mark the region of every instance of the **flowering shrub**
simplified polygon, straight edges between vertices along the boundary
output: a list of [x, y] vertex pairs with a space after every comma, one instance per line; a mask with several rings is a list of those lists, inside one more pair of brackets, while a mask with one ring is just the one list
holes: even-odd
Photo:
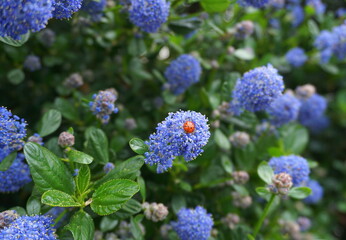
[[0, 2], [0, 97], [0, 239], [61, 240], [257, 240], [346, 239], [345, 167], [346, 87], [346, 4], [342, 1], [320, 0], [84, 0], [5, 0]]

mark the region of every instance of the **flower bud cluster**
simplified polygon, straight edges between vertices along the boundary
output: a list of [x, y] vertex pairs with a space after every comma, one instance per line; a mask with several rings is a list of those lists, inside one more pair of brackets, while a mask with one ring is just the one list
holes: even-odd
[[58, 140], [58, 145], [64, 148], [73, 146], [75, 142], [75, 138], [71, 133], [67, 132], [64, 132], [60, 133]]
[[225, 224], [228, 228], [233, 229], [235, 228], [238, 223], [239, 225], [240, 219], [239, 215], [231, 213], [228, 213], [226, 216], [221, 219], [221, 222]]
[[277, 194], [281, 196], [286, 196], [293, 185], [292, 178], [289, 174], [285, 173], [278, 173], [280, 174], [275, 174], [273, 178], [272, 179], [272, 185], [269, 186], [270, 189], [272, 193]]
[[169, 213], [167, 207], [161, 203], [150, 203], [146, 202], [142, 204], [142, 206], [144, 210], [144, 214], [147, 219], [152, 221], [155, 222], [161, 221], [165, 219]]

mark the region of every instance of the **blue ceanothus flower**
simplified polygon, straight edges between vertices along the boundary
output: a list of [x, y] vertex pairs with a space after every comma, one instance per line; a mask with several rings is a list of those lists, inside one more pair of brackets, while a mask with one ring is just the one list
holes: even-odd
[[54, 0], [0, 0], [0, 36], [5, 37], [10, 37], [16, 40], [20, 39], [21, 35], [25, 34], [29, 32], [36, 32], [46, 27], [49, 19], [52, 18], [53, 4]]
[[41, 62], [39, 57], [35, 55], [28, 55], [25, 60], [23, 64], [24, 68], [25, 68], [32, 72], [41, 69]]
[[267, 112], [270, 116], [271, 123], [276, 126], [281, 126], [292, 121], [296, 120], [298, 116], [301, 104], [300, 102], [293, 94], [287, 93], [279, 97], [275, 100], [273, 102], [267, 110]]
[[174, 113], [170, 113], [163, 122], [159, 123], [156, 129], [156, 132], [150, 135], [149, 140], [145, 142], [149, 147], [149, 151], [145, 153], [145, 163], [152, 165], [157, 165], [157, 172], [160, 173], [164, 172], [171, 168], [175, 157], [180, 156], [184, 157], [185, 161], [190, 161], [194, 159], [203, 152], [202, 147], [206, 145], [210, 136], [209, 128], [206, 117], [200, 113], [192, 111], [179, 111]]
[[207, 240], [210, 236], [212, 228], [214, 223], [211, 214], [208, 214], [206, 210], [202, 206], [198, 206], [194, 209], [181, 208], [178, 214], [178, 219], [176, 222], [172, 222], [171, 224], [173, 228], [176, 232], [181, 240]]
[[292, 25], [293, 27], [297, 27], [304, 21], [305, 15], [304, 8], [299, 5], [295, 5], [291, 7], [290, 7], [292, 19]]
[[314, 45], [321, 53], [321, 63], [327, 63], [333, 55], [337, 57], [340, 61], [346, 58], [346, 24], [344, 24], [333, 28], [333, 30], [331, 31], [324, 30], [317, 36], [315, 40]]
[[322, 199], [324, 191], [323, 188], [317, 181], [313, 180], [309, 180], [305, 186], [310, 188], [312, 191], [312, 193], [306, 198], [303, 201], [308, 204], [315, 204], [319, 202]]
[[[30, 183], [32, 180], [30, 176], [30, 171], [29, 167], [24, 161], [24, 155], [19, 153], [17, 157], [14, 161], [10, 167], [5, 171], [0, 171], [0, 192], [3, 193], [15, 192], [19, 191], [22, 187], [28, 183]], [[4, 158], [8, 155], [8, 151], [7, 153], [6, 150], [0, 149], [0, 163], [2, 162]]]
[[191, 55], [183, 54], [176, 59], [172, 61], [165, 71], [165, 76], [168, 81], [170, 91], [176, 95], [182, 94], [188, 88], [193, 84], [199, 81], [201, 75], [202, 69], [199, 62], [196, 58]]
[[266, 66], [259, 67], [245, 73], [242, 78], [237, 80], [235, 87], [232, 93], [231, 111], [236, 115], [239, 115], [243, 109], [253, 112], [264, 110], [266, 110], [275, 99], [281, 96], [284, 89], [284, 85], [282, 76], [278, 74], [278, 72], [270, 63]]
[[292, 181], [295, 187], [307, 181], [309, 178], [310, 169], [308, 163], [306, 159], [299, 156], [293, 155], [288, 155], [290, 156], [272, 157], [270, 160], [268, 164], [273, 169], [275, 174], [283, 173], [287, 173], [288, 174], [292, 177]]
[[326, 5], [321, 2], [323, 1], [319, 0], [307, 0], [306, 3], [307, 6], [310, 6], [314, 8], [316, 13], [319, 14], [324, 14], [324, 13], [326, 9]]
[[161, 25], [166, 22], [169, 15], [170, 5], [166, 0], [130, 0], [129, 17], [131, 22], [137, 26], [143, 31], [150, 33], [157, 32]]
[[6, 150], [6, 151], [10, 152], [21, 149], [24, 144], [23, 138], [26, 136], [26, 125], [27, 125], [24, 119], [20, 119], [18, 116], [14, 115], [4, 107], [0, 107], [0, 149]]
[[38, 215], [34, 216], [22, 216], [13, 221], [10, 225], [1, 230], [0, 231], [0, 239], [13, 240], [23, 239], [24, 240], [56, 240], [57, 238], [53, 225], [54, 223], [52, 218], [47, 216]]
[[238, 3], [242, 6], [251, 6], [256, 8], [260, 8], [263, 7], [269, 3], [269, 0], [238, 0]]
[[305, 53], [305, 51], [301, 48], [298, 47], [290, 49], [286, 54], [285, 57], [288, 63], [294, 67], [298, 67], [302, 66], [306, 62], [308, 58]]
[[327, 102], [325, 98], [317, 94], [313, 94], [310, 98], [305, 99], [301, 99], [301, 103], [302, 103], [299, 113], [298, 119], [301, 124], [309, 128], [315, 128], [313, 127], [315, 123], [319, 118], [324, 116], [325, 111], [327, 107]]
[[81, 9], [86, 12], [91, 16], [92, 21], [100, 21], [103, 15], [103, 12], [106, 6], [107, 2], [106, 0], [94, 1], [96, 0], [84, 0], [82, 4], [82, 8]]
[[81, 8], [83, 0], [55, 0], [54, 6], [53, 17], [59, 19], [71, 18], [73, 14], [74, 13], [78, 11]]
[[110, 119], [110, 115], [113, 113], [117, 113], [118, 109], [114, 104], [117, 99], [117, 94], [115, 90], [111, 88], [112, 89], [107, 89], [103, 91], [99, 91], [99, 93], [98, 94], [94, 94], [92, 98], [95, 101], [91, 101], [89, 104], [90, 108], [94, 115], [99, 119], [100, 119], [103, 124], [107, 124], [108, 123]]

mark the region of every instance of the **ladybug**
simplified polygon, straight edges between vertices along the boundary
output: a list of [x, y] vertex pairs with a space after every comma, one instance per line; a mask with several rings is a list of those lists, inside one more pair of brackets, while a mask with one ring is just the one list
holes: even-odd
[[184, 131], [187, 133], [193, 133], [195, 130], [195, 124], [191, 121], [186, 121], [183, 126]]

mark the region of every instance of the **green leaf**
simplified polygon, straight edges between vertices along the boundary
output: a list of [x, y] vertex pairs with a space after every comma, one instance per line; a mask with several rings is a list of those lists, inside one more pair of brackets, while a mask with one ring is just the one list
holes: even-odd
[[221, 162], [224, 170], [229, 174], [232, 174], [233, 170], [233, 167], [231, 161], [228, 157], [223, 155], [221, 158]]
[[228, 150], [231, 148], [230, 142], [228, 138], [223, 134], [221, 130], [217, 129], [216, 128], [215, 135], [215, 141], [218, 146], [223, 149]]
[[272, 179], [274, 175], [273, 169], [268, 165], [268, 163], [263, 161], [259, 166], [257, 170], [259, 176], [265, 183], [270, 184], [272, 183]]
[[257, 188], [256, 189], [256, 193], [263, 198], [265, 198], [265, 199], [272, 194], [268, 188], [264, 187], [259, 187]]
[[78, 112], [74, 106], [71, 102], [65, 99], [61, 98], [57, 98], [54, 103], [55, 107], [60, 111], [63, 117], [69, 120], [73, 121], [78, 119]]
[[186, 198], [185, 200], [184, 196], [179, 194], [180, 195], [174, 195], [172, 199], [172, 208], [174, 213], [178, 213], [181, 208], [186, 207], [187, 203], [186, 202]]
[[91, 127], [86, 130], [85, 134], [86, 142], [86, 147], [87, 151], [90, 155], [94, 157], [94, 161], [98, 163], [105, 164], [109, 162], [108, 144], [108, 140], [105, 133], [100, 129], [93, 127]]
[[111, 214], [119, 210], [127, 201], [131, 199], [133, 195], [139, 191], [139, 187], [137, 183], [133, 181], [126, 179], [116, 179], [107, 182], [103, 184], [93, 193], [91, 207], [94, 212], [100, 215], [106, 215]]
[[74, 214], [71, 219], [70, 222], [65, 228], [71, 232], [73, 236], [74, 240], [90, 240], [94, 238], [94, 224], [93, 220], [88, 214], [83, 211], [79, 211]]
[[39, 215], [41, 210], [41, 203], [39, 197], [34, 196], [30, 196], [27, 202], [26, 206], [26, 210], [28, 215]]
[[254, 52], [251, 48], [248, 48], [244, 49], [237, 49], [233, 54], [233, 55], [242, 60], [251, 60], [255, 58], [255, 56]]
[[48, 191], [47, 191], [42, 195], [41, 202], [44, 204], [55, 207], [77, 207], [81, 206], [81, 204], [75, 201], [73, 197], [73, 196], [70, 195], [66, 193], [56, 190], [50, 190]]
[[30, 167], [31, 174], [36, 185], [39, 191], [44, 192], [50, 190], [59, 190], [65, 192], [69, 194], [74, 194], [75, 188], [73, 178], [67, 168], [61, 160], [54, 154], [47, 149], [37, 144], [37, 143], [30, 142], [25, 144], [24, 151], [25, 156], [28, 163]]
[[30, 32], [27, 33], [22, 35], [21, 34], [20, 40], [15, 40], [10, 37], [0, 37], [0, 41], [5, 43], [11, 46], [18, 47], [22, 46], [29, 38], [30, 36]]
[[309, 196], [312, 192], [312, 190], [310, 188], [306, 187], [294, 187], [289, 191], [288, 196], [296, 199], [303, 199]]
[[129, 142], [129, 144], [131, 148], [135, 153], [143, 155], [142, 154], [149, 151], [147, 143], [146, 145], [143, 140], [138, 138], [132, 138]]
[[143, 216], [144, 215], [140, 214], [133, 218], [131, 218], [131, 227], [130, 227], [132, 235], [134, 236], [134, 239], [139, 240], [143, 240], [144, 233], [140, 225], [141, 220], [142, 222]]
[[142, 210], [142, 206], [141, 203], [133, 199], [130, 199], [130, 200], [126, 202], [122, 208], [113, 215], [120, 219], [125, 219], [130, 217], [138, 213]]
[[116, 164], [114, 169], [112, 170], [106, 175], [95, 183], [95, 187], [97, 187], [106, 182], [113, 179], [126, 178], [131, 179], [135, 179], [138, 174], [138, 172], [143, 165], [144, 163], [144, 157], [140, 155], [138, 155], [118, 164]]
[[0, 171], [4, 171], [8, 170], [8, 169], [12, 164], [14, 160], [15, 160], [17, 156], [17, 152], [13, 152], [11, 153], [3, 159], [0, 163]]
[[85, 153], [75, 150], [71, 149], [71, 150], [67, 152], [67, 155], [70, 161], [75, 162], [82, 164], [89, 164], [93, 161], [93, 157]]
[[7, 73], [7, 77], [10, 83], [14, 84], [15, 85], [19, 84], [20, 83], [25, 79], [25, 75], [23, 71], [20, 69], [14, 69], [12, 70]]
[[229, 6], [230, 5], [230, 1], [228, 0], [201, 0], [201, 4], [204, 9], [208, 12], [222, 12], [226, 10]]
[[25, 209], [21, 207], [17, 206], [15, 207], [13, 207], [8, 210], [14, 210], [21, 216], [27, 215], [27, 213]]
[[80, 193], [78, 194], [83, 194], [88, 188], [89, 186], [91, 174], [90, 176], [90, 170], [88, 166], [86, 165], [82, 165], [79, 169], [78, 175], [75, 178], [75, 179], [77, 190]]
[[144, 179], [140, 176], [139, 178], [138, 176], [137, 183], [138, 183], [140, 187], [140, 191], [143, 201], [145, 201], [146, 197], [146, 190], [145, 183]]
[[62, 117], [60, 112], [56, 110], [52, 109], [47, 112], [44, 115], [41, 122], [40, 126], [39, 131], [38, 131], [41, 137], [44, 137], [52, 133], [58, 129], [61, 123]]
[[249, 240], [255, 240], [255, 238], [250, 234], [247, 235], [248, 239]]
[[283, 142], [285, 151], [290, 153], [299, 154], [303, 152], [303, 151], [306, 147], [308, 143], [309, 137], [307, 129], [301, 126], [296, 124], [295, 124], [284, 126], [281, 132]]
[[119, 221], [117, 219], [113, 219], [108, 216], [103, 216], [100, 225], [100, 229], [103, 233], [104, 232], [110, 231], [115, 228]]

